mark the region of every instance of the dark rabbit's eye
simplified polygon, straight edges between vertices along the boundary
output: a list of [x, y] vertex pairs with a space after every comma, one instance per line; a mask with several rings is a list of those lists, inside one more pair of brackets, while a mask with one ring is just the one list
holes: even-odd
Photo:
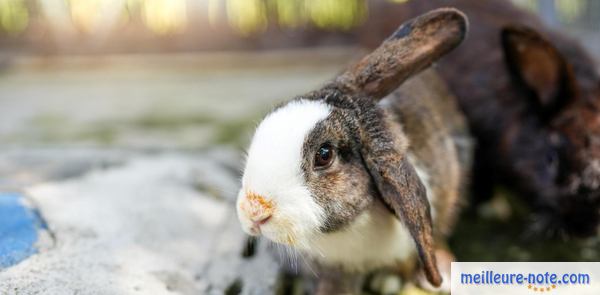
[[317, 152], [316, 151], [314, 162], [315, 168], [325, 168], [329, 166], [332, 162], [334, 157], [334, 151], [333, 147], [329, 144], [323, 144], [323, 146], [322, 144]]

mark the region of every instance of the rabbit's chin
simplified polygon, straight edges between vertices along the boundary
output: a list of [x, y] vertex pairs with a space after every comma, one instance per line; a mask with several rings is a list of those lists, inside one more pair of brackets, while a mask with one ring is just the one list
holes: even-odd
[[302, 226], [292, 223], [288, 220], [284, 219], [276, 219], [271, 221], [261, 229], [261, 235], [271, 241], [280, 244], [297, 248], [303, 250], [310, 248], [311, 242], [318, 233], [318, 228], [311, 226]]
[[309, 243], [309, 247], [301, 249], [306, 253], [324, 265], [337, 266], [352, 272], [363, 272], [386, 266], [392, 266], [397, 263], [411, 258], [416, 252], [413, 240], [407, 229], [381, 202], [377, 202], [374, 206], [364, 212], [354, 221], [346, 227], [338, 231], [330, 233], [322, 233], [313, 237]]

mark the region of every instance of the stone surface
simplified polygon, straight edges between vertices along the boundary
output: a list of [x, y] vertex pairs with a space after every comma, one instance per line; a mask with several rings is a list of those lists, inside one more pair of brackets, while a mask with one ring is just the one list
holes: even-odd
[[[237, 189], [236, 176], [228, 166], [237, 154], [220, 150], [204, 152], [202, 156], [177, 153], [132, 154], [119, 165], [101, 169], [94, 169], [76, 176], [31, 185], [25, 189], [37, 206], [54, 234], [55, 242], [30, 258], [0, 272], [0, 294], [69, 294], [74, 292], [84, 294], [221, 294], [239, 284], [241, 294], [266, 294], [274, 289], [278, 276], [278, 265], [263, 247], [257, 247], [251, 255], [243, 255], [247, 238], [240, 230], [232, 204], [232, 198], [217, 198], [197, 189], [197, 181], [230, 197]], [[68, 161], [61, 164], [68, 167]]]
[[115, 149], [82, 148], [47, 147], [43, 148], [0, 148], [0, 188], [6, 189], [20, 190], [26, 187], [44, 182], [69, 179], [79, 177], [93, 170], [103, 170], [112, 167], [122, 165], [127, 158], [134, 153], [125, 150]]

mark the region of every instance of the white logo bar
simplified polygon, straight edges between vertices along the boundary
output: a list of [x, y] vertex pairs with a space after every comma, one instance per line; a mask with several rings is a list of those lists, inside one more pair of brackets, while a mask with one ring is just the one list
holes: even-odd
[[600, 262], [453, 262], [451, 266], [451, 294], [458, 295], [514, 294], [535, 295], [543, 294], [552, 295], [572, 294], [583, 295], [600, 295]]

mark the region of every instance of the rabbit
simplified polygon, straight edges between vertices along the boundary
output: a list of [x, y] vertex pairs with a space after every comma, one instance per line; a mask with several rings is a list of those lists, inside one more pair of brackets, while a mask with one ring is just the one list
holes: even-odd
[[413, 261], [418, 256], [424, 277], [431, 288], [449, 288], [449, 269], [439, 270], [436, 255], [457, 216], [461, 197], [461, 187], [465, 177], [460, 160], [461, 147], [453, 139], [464, 133], [465, 123], [443, 82], [433, 71], [424, 69], [460, 44], [467, 31], [467, 19], [456, 9], [437, 9], [406, 22], [375, 50], [320, 89], [295, 98], [270, 112], [258, 126], [248, 149], [241, 187], [236, 204], [238, 219], [244, 231], [253, 236], [261, 235], [273, 242], [293, 247], [320, 270], [317, 294], [337, 294], [343, 292], [357, 292], [354, 275]]
[[510, 1], [496, 0], [479, 1], [463, 0], [442, 1], [420, 0], [398, 5], [382, 1], [370, 1], [370, 10], [373, 17], [357, 30], [355, 41], [367, 47], [375, 47], [377, 36], [384, 36], [393, 30], [392, 21], [409, 18], [436, 7], [451, 6], [461, 10], [470, 18], [471, 30], [468, 38], [463, 45], [439, 62], [438, 70], [458, 99], [458, 104], [468, 119], [469, 127], [477, 141], [473, 181], [474, 201], [480, 202], [490, 197], [496, 184], [503, 185], [517, 192], [533, 210], [532, 223], [526, 228], [539, 236], [560, 237], [586, 237], [600, 234], [600, 80], [595, 62], [578, 42], [545, 26], [537, 16], [517, 8]]

